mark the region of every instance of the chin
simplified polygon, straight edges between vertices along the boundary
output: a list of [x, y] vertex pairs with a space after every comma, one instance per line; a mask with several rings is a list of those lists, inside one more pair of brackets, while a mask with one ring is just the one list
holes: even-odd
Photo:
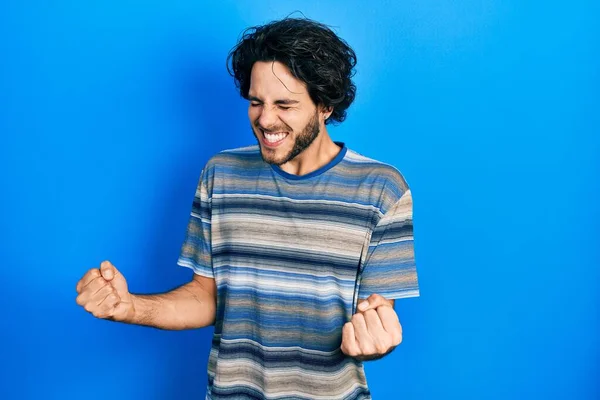
[[285, 162], [286, 158], [285, 156], [281, 156], [279, 151], [265, 150], [261, 145], [261, 154], [262, 158], [266, 163], [279, 166]]

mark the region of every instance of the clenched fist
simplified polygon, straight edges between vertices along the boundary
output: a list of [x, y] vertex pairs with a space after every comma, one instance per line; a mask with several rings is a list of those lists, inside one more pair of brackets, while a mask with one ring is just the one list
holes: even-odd
[[124, 321], [131, 320], [134, 310], [132, 296], [129, 292], [125, 278], [109, 261], [104, 261], [99, 268], [90, 269], [81, 279], [77, 284], [76, 289], [78, 293], [76, 300], [77, 304], [83, 307], [97, 318], [108, 319], [116, 321]]
[[351, 321], [346, 323], [343, 327], [341, 349], [344, 354], [361, 359], [367, 360], [377, 358], [386, 354], [396, 346], [400, 344], [402, 340], [402, 329], [397, 315], [390, 301], [379, 295], [373, 294], [365, 301], [359, 304], [357, 313], [353, 315]]

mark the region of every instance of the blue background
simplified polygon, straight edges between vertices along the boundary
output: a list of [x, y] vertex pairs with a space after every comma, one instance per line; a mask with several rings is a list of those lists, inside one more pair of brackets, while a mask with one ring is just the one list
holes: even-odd
[[243, 28], [283, 17], [296, 9], [331, 26], [356, 49], [358, 95], [345, 123], [331, 129], [332, 136], [360, 153], [398, 166], [413, 189], [417, 261], [422, 297], [396, 303], [404, 329], [404, 343], [389, 357], [366, 365], [374, 399], [599, 399], [600, 217], [600, 52], [599, 5], [598, 1], [540, 2], [506, 1], [298, 2], [220, 2], [209, 6], [199, 1], [4, 1], [0, 4], [0, 196], [2, 305], [0, 399], [203, 399], [211, 329], [171, 332], [96, 320], [75, 304], [75, 284], [86, 270], [109, 258], [127, 276], [132, 292], [163, 292], [188, 281], [191, 271], [175, 266], [197, 181], [205, 160], [219, 150], [255, 143], [247, 125], [246, 108], [225, 68], [225, 58]]

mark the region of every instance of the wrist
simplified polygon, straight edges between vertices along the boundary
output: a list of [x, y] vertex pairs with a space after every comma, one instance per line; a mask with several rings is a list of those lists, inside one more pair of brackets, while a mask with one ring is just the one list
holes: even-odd
[[138, 324], [137, 320], [139, 319], [139, 314], [138, 310], [139, 310], [141, 306], [140, 303], [140, 297], [133, 294], [129, 294], [130, 298], [129, 300], [130, 306], [129, 310], [128, 310], [124, 320], [124, 322], [132, 324]]

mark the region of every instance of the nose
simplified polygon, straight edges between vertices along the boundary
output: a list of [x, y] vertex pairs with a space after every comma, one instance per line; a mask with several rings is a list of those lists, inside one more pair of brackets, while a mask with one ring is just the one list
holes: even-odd
[[261, 127], [267, 129], [267, 130], [276, 125], [278, 118], [277, 111], [271, 107], [263, 106], [258, 121]]

